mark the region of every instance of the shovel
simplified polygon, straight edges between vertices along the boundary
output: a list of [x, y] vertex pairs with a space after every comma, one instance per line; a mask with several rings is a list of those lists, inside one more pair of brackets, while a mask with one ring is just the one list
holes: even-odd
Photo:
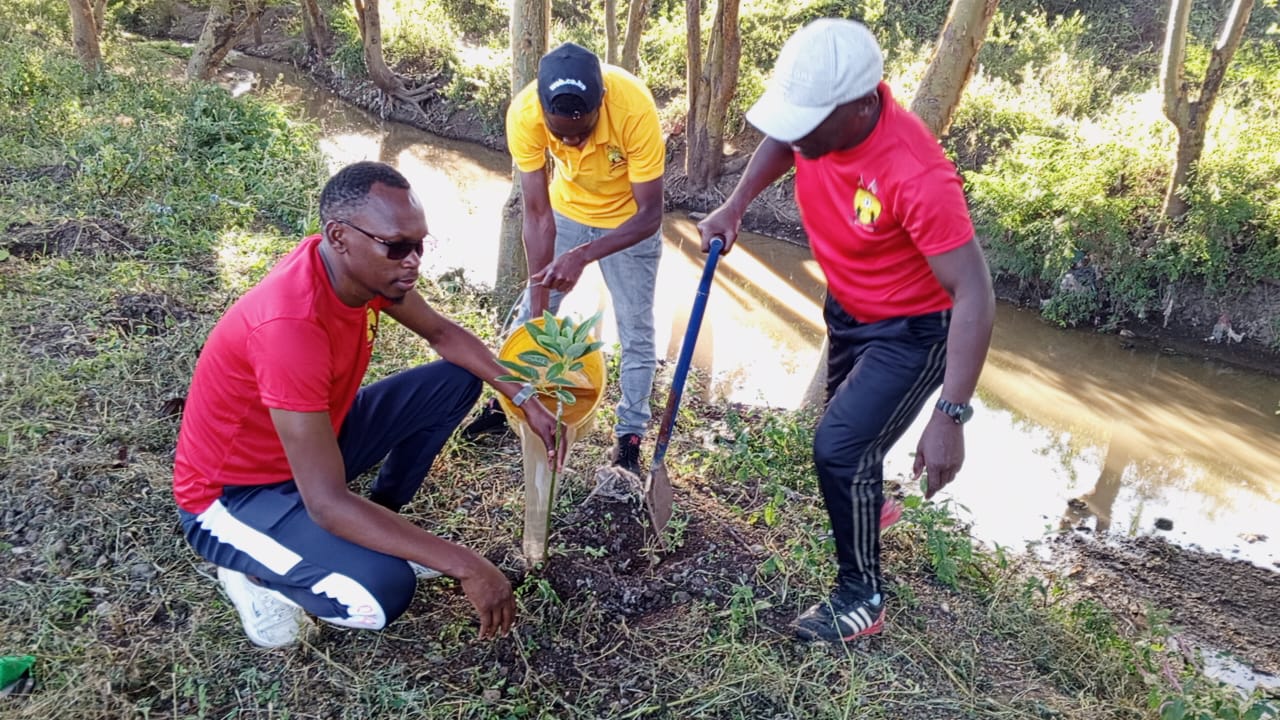
[[712, 279], [724, 243], [722, 238], [716, 236], [711, 242], [705, 265], [697, 291], [667, 400], [652, 461], [650, 474], [645, 484], [645, 503], [655, 531], [660, 536], [672, 515], [673, 492], [664, 461], [703, 316]]

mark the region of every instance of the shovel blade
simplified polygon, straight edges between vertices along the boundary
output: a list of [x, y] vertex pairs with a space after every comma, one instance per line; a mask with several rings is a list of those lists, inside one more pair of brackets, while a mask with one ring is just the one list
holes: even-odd
[[671, 518], [673, 513], [673, 490], [664, 464], [659, 463], [652, 467], [645, 491], [645, 503], [655, 532], [660, 535]]

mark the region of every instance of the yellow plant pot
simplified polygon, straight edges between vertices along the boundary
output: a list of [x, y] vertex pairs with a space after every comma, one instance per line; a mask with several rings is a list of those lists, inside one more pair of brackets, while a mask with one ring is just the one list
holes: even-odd
[[[506, 396], [498, 395], [499, 403], [521, 440], [526, 491], [525, 524], [522, 546], [527, 561], [531, 566], [543, 562], [546, 557], [550, 513], [556, 491], [555, 483], [547, 461], [547, 451], [542, 441], [527, 424], [523, 411], [513, 405]], [[603, 396], [606, 378], [603, 354], [598, 349], [580, 358], [584, 366], [580, 371], [564, 374], [574, 384], [565, 388], [576, 397], [576, 403], [563, 405], [562, 412], [566, 447], [571, 449], [577, 438], [587, 433]], [[537, 343], [522, 325], [508, 337], [497, 355], [502, 360], [518, 362], [520, 353], [541, 350]], [[556, 413], [557, 397], [541, 392], [537, 397], [550, 412]], [[539, 327], [543, 327], [543, 320], [539, 318], [532, 321]]]

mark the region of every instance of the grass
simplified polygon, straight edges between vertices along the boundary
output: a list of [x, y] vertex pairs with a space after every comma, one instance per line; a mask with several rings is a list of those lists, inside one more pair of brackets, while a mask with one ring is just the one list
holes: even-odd
[[[0, 699], [0, 718], [763, 718], [1144, 718], [1174, 707], [1248, 711], [1248, 703], [1200, 678], [1155, 632], [1134, 630], [1031, 567], [977, 547], [946, 507], [913, 500], [905, 520], [885, 535], [885, 560], [893, 595], [886, 635], [843, 649], [792, 641], [785, 623], [826, 591], [832, 575], [832, 547], [809, 459], [813, 416], [689, 401], [667, 461], [679, 491], [668, 555], [656, 564], [634, 506], [586, 503], [593, 468], [605, 463], [613, 396], [599, 412], [595, 431], [581, 442], [555, 509], [551, 559], [543, 568], [527, 571], [518, 557], [523, 497], [518, 450], [512, 441], [450, 442], [408, 515], [425, 527], [482, 551], [508, 573], [517, 589], [521, 620], [511, 638], [477, 643], [470, 608], [451, 579], [423, 585], [406, 616], [382, 634], [320, 628], [295, 649], [264, 653], [249, 646], [206, 564], [182, 540], [170, 492], [176, 399], [183, 396], [198, 349], [216, 317], [312, 224], [310, 205], [320, 182], [314, 140], [273, 106], [231, 99], [215, 88], [177, 89], [150, 62], [113, 49], [113, 80], [88, 80], [62, 55], [13, 41], [0, 48], [8, 104], [0, 108], [0, 205], [7, 222], [0, 265], [0, 479], [0, 654], [35, 654], [37, 689], [28, 697]], [[487, 293], [447, 276], [422, 283], [432, 303], [497, 345]], [[385, 323], [369, 379], [433, 357], [428, 349], [392, 322]], [[116, 118], [142, 104], [132, 124]]]

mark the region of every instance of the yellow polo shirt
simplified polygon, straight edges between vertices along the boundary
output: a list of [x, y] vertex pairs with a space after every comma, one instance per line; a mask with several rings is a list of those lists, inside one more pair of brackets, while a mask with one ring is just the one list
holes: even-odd
[[637, 209], [631, 184], [651, 181], [664, 175], [665, 149], [655, 103], [650, 92], [641, 81], [623, 69], [601, 63], [605, 91], [598, 121], [591, 136], [581, 149], [566, 146], [550, 134], [545, 125], [535, 81], [518, 93], [509, 107], [506, 118], [506, 133], [509, 150], [519, 171], [529, 172], [544, 168], [547, 150], [554, 158], [554, 175], [549, 187], [550, 201], [554, 210], [577, 222], [594, 227], [615, 228], [633, 215]]

